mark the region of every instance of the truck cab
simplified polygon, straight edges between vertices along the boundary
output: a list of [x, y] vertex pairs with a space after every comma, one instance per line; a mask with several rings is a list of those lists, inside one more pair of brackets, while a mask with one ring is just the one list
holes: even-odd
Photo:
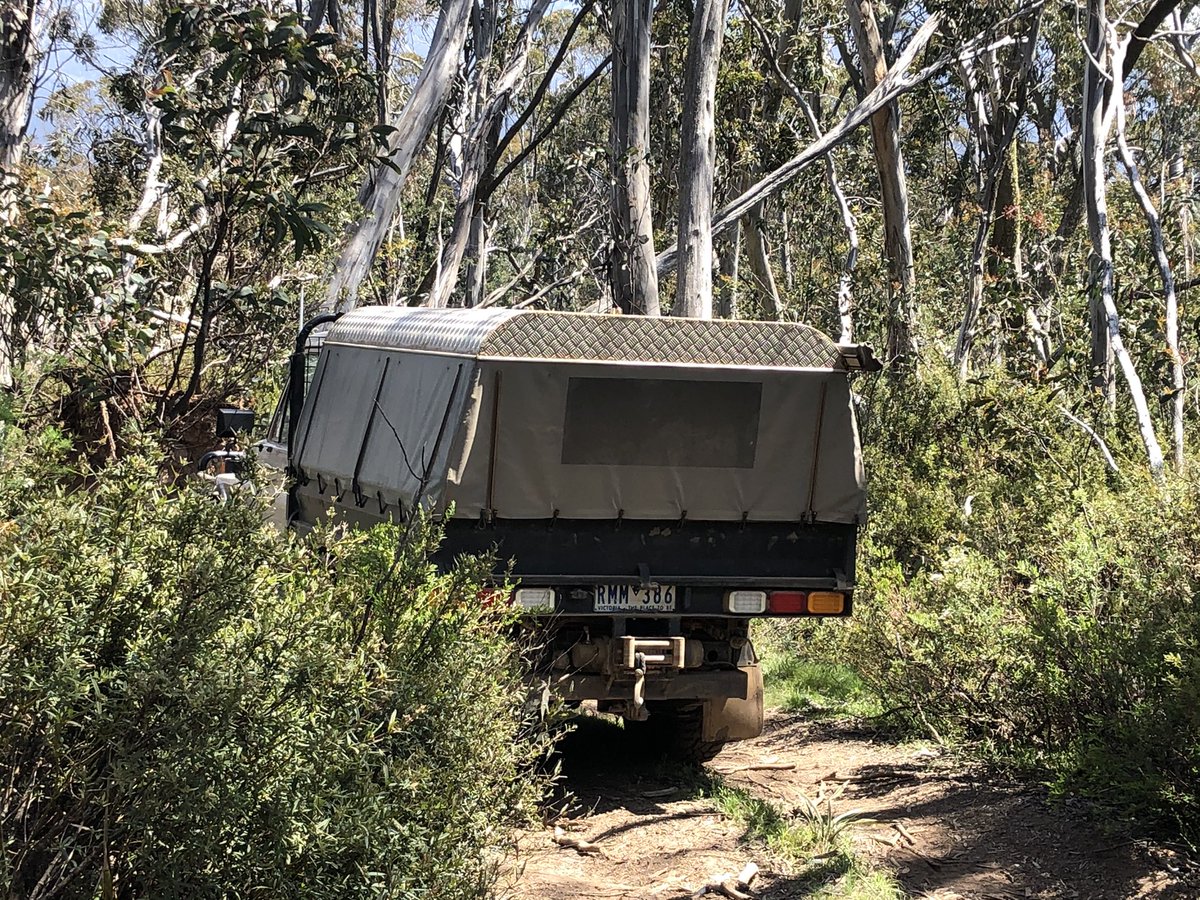
[[848, 616], [852, 613], [856, 538], [865, 514], [864, 475], [849, 386], [851, 372], [878, 367], [865, 346], [840, 346], [807, 325], [500, 310], [441, 310], [371, 307], [339, 317], [314, 349], [307, 330], [298, 343], [287, 389], [259, 451], [262, 464], [290, 474], [277, 511], [280, 523], [304, 531], [328, 516], [361, 527], [425, 512], [441, 519], [445, 536], [433, 560], [446, 569], [462, 554], [494, 554], [497, 582], [517, 580], [511, 598], [544, 647], [533, 674], [568, 703], [587, 703], [652, 728], [683, 754], [707, 757], [724, 742], [756, 736], [762, 729], [762, 677], [750, 638], [751, 622], [760, 617]]

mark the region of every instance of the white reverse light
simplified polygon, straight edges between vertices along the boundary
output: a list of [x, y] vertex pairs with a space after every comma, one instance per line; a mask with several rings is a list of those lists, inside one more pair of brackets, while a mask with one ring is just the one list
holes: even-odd
[[555, 593], [552, 588], [543, 587], [539, 588], [520, 588], [515, 592], [514, 599], [516, 605], [528, 610], [539, 610], [544, 609], [553, 610], [555, 603]]
[[759, 614], [765, 612], [767, 601], [767, 595], [764, 591], [744, 590], [735, 590], [727, 593], [725, 599], [726, 610], [731, 613], [742, 614]]

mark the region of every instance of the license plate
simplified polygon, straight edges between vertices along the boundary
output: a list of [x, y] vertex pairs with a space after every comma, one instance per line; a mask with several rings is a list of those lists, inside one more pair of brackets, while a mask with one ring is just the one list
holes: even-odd
[[625, 585], [603, 585], [595, 587], [594, 612], [670, 612], [676, 609], [676, 590], [674, 586], [651, 584], [644, 587]]

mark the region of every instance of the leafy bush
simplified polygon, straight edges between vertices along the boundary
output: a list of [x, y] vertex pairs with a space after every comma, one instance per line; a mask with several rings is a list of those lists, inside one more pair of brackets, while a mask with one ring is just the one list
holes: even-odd
[[1052, 391], [998, 376], [967, 386], [934, 372], [899, 391], [881, 384], [864, 435], [871, 481], [871, 520], [861, 542], [855, 618], [805, 629], [810, 658], [851, 664], [900, 723], [948, 741], [971, 741], [1002, 757], [1049, 769], [1061, 787], [1082, 789], [1118, 808], [1144, 816], [1166, 818], [1194, 841], [1200, 834], [1200, 489], [1193, 475], [1175, 476], [1161, 489], [1151, 481], [1135, 448], [1113, 446], [1122, 468], [1119, 477], [1106, 469], [1089, 436], [1064, 418]]
[[75, 472], [66, 462], [67, 443], [51, 432], [30, 439], [11, 427], [1, 433], [0, 496], [0, 894], [27, 897], [476, 897], [487, 893], [513, 817], [531, 808], [538, 787], [528, 773], [540, 740], [523, 723], [519, 660], [502, 614], [476, 603], [481, 564], [469, 561], [449, 576], [436, 575], [424, 561], [430, 530], [416, 535], [393, 560], [400, 536], [392, 526], [348, 536], [318, 535], [319, 554], [262, 526], [261, 510], [248, 503], [217, 504], [199, 490], [171, 491], [158, 482], [154, 461], [136, 456], [100, 472]]

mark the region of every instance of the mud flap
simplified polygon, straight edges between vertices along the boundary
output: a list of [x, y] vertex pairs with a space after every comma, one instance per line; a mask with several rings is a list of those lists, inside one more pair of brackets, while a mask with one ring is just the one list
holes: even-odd
[[703, 702], [702, 740], [706, 742], [726, 742], [752, 738], [761, 734], [763, 729], [763, 681], [761, 667], [756, 664], [739, 668], [747, 677], [746, 697], [711, 698]]

